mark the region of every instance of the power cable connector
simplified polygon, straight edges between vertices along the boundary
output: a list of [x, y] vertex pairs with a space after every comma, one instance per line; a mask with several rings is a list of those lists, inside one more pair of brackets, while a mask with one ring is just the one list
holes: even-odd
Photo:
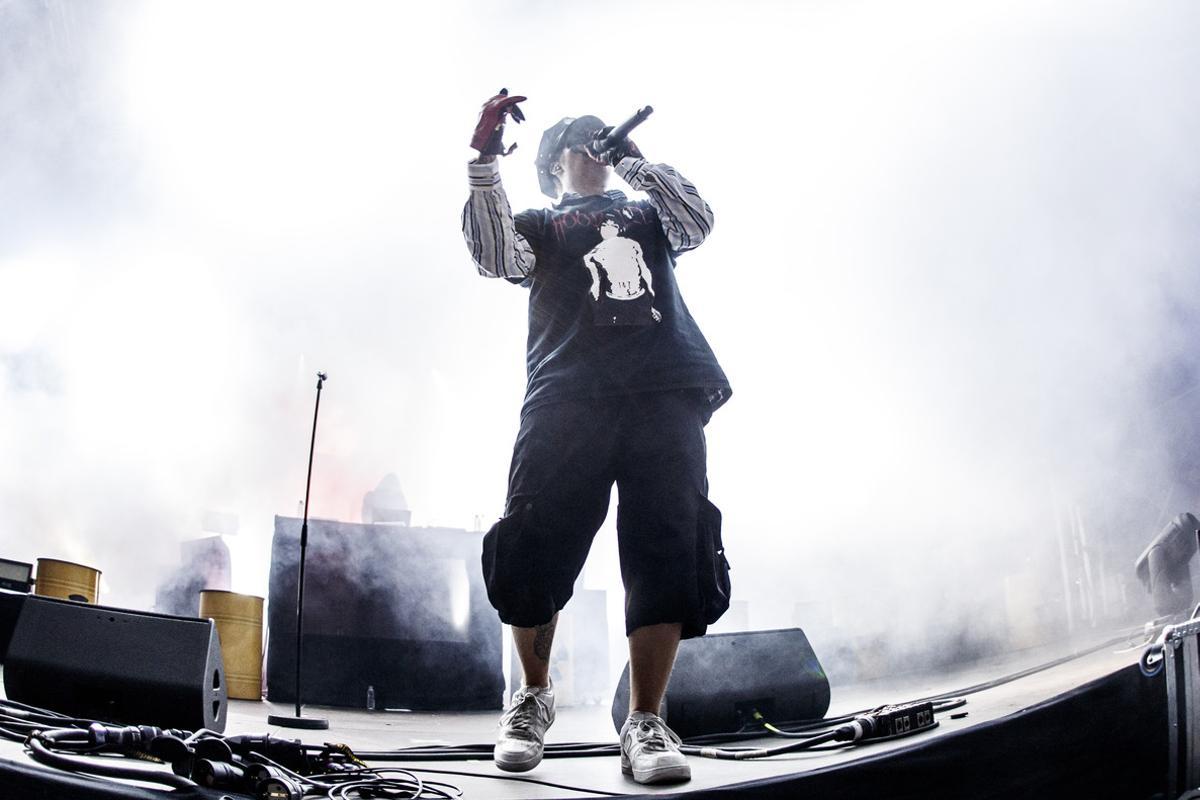
[[260, 782], [256, 788], [256, 794], [259, 800], [302, 800], [307, 788], [293, 778], [286, 776], [270, 777]]
[[304, 746], [301, 741], [275, 738], [268, 735], [238, 735], [225, 737], [224, 741], [234, 755], [245, 757], [257, 754], [302, 774], [307, 774], [310, 766]]
[[192, 767], [191, 779], [198, 784], [207, 788], [240, 790], [247, 787], [246, 770], [237, 765], [221, 761], [203, 758], [194, 760]]
[[192, 732], [175, 729], [164, 729], [152, 726], [114, 726], [96, 722], [88, 725], [87, 732], [90, 746], [94, 748], [99, 747], [120, 751], [145, 749], [154, 739], [164, 736], [173, 736], [180, 739], [190, 736]]
[[883, 706], [858, 716], [850, 722], [837, 728], [835, 739], [839, 741], [862, 741], [887, 739], [901, 737], [935, 727], [936, 723], [932, 702], [927, 701], [903, 704]]

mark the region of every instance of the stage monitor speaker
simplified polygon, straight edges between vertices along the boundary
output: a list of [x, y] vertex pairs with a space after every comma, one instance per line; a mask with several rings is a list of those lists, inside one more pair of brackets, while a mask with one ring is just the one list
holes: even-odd
[[7, 653], [3, 674], [6, 696], [12, 700], [74, 716], [105, 721], [194, 730], [205, 728], [221, 733], [226, 725], [227, 695], [219, 641], [213, 621], [148, 613], [32, 596], [25, 598]]
[[29, 595], [24, 593], [19, 593], [4, 591], [0, 591], [0, 664], [5, 661], [8, 648], [15, 630], [17, 621], [24, 603]]
[[[830, 704], [830, 689], [826, 675], [802, 630], [792, 629], [716, 634], [681, 641], [661, 714], [671, 728], [682, 737], [734, 732], [751, 722], [754, 710], [760, 712], [766, 721], [780, 723], [823, 718]], [[629, 700], [629, 664], [622, 673], [613, 701], [612, 718], [618, 733], [627, 716]]]
[[1182, 513], [1168, 523], [1135, 561], [1135, 573], [1152, 596], [1155, 612], [1162, 617], [1191, 609], [1194, 602], [1193, 583], [1189, 564], [1196, 554], [1200, 540], [1200, 522], [1192, 513]]

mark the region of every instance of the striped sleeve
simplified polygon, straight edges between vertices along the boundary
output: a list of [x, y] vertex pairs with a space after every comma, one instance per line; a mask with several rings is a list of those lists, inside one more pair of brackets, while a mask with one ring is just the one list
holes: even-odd
[[487, 277], [510, 278], [524, 278], [532, 272], [535, 262], [534, 252], [528, 240], [517, 232], [510, 206], [500, 181], [498, 164], [494, 161], [489, 163], [468, 163], [468, 176], [470, 193], [462, 214], [462, 230], [465, 241], [480, 274]]
[[695, 186], [670, 166], [663, 164], [651, 164], [640, 158], [626, 157], [615, 166], [615, 170], [633, 189], [646, 192], [660, 219], [669, 244], [677, 252], [688, 251], [700, 245], [712, 229], [714, 218], [711, 208], [700, 196]]

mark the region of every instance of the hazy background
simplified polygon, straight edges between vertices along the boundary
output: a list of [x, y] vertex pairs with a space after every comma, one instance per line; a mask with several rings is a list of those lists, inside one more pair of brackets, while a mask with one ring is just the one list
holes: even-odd
[[[77, 560], [104, 569], [104, 602], [145, 608], [206, 508], [237, 514], [232, 588], [265, 595], [273, 514], [295, 514], [302, 496], [316, 369], [330, 373], [322, 403], [311, 514], [357, 521], [362, 497], [388, 471], [398, 474], [417, 524], [485, 529], [500, 512], [524, 386], [525, 290], [477, 276], [458, 232], [469, 140], [480, 103], [502, 86], [529, 97], [502, 172], [514, 208], [542, 205], [532, 165], [541, 131], [564, 115], [597, 114], [614, 123], [648, 102], [657, 111], [635, 137], [649, 158], [670, 163], [694, 181], [717, 213], [713, 237], [679, 262], [679, 284], [736, 390], [708, 428], [712, 498], [723, 510], [737, 604], [728, 624], [758, 628], [803, 625], [832, 662], [867, 676], [908, 646], [969, 651], [1024, 646], [1142, 612], [1131, 561], [1167, 518], [1198, 506], [1196, 313], [1200, 308], [1200, 7], [1193, 3], [519, 2], [497, 3], [166, 3], [0, 0], [0, 557]], [[620, 586], [611, 521], [597, 541], [584, 584], [608, 590], [613, 646], [619, 647]]]

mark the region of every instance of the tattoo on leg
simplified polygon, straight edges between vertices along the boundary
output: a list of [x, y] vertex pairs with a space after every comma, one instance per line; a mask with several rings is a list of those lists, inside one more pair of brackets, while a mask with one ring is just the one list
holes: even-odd
[[534, 653], [541, 661], [548, 662], [550, 657], [552, 643], [556, 625], [557, 616], [549, 622], [542, 625], [536, 626], [533, 647]]

